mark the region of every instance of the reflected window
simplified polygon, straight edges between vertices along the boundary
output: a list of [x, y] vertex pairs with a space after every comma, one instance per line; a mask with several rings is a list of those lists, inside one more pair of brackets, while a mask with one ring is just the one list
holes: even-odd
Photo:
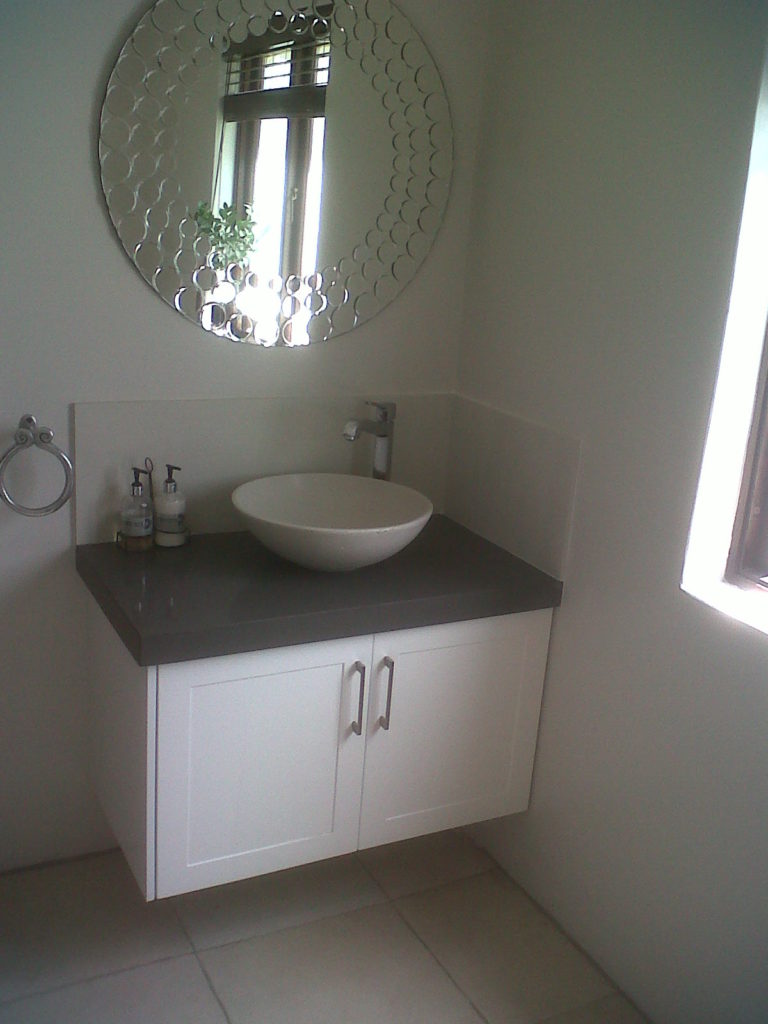
[[328, 22], [323, 17], [298, 15], [288, 18], [279, 11], [273, 15], [268, 33], [232, 46], [226, 55], [226, 87], [223, 105], [223, 131], [218, 180], [218, 202], [232, 202], [239, 210], [249, 206], [256, 224], [256, 246], [249, 264], [262, 280], [308, 276], [316, 270], [322, 194], [326, 88], [329, 80], [331, 53]]
[[762, 589], [768, 589], [768, 331], [765, 336], [759, 380], [754, 407], [751, 431], [747, 447], [738, 506], [725, 578], [740, 586], [747, 581], [756, 584]]

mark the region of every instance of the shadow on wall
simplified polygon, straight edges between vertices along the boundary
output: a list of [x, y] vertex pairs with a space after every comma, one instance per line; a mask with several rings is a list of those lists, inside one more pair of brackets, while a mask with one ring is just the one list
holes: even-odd
[[[89, 695], [82, 664], [81, 637], [70, 636], [70, 642], [62, 645], [62, 625], [83, 623], [86, 594], [74, 572], [71, 552], [48, 558], [35, 558], [34, 570], [3, 580], [4, 612], [0, 626], [0, 648], [14, 652], [14, 671], [4, 673], [0, 702], [0, 712], [7, 741], [0, 745], [0, 776], [8, 783], [0, 788], [0, 821], [4, 822], [0, 858], [0, 872], [39, 859], [39, 848], [56, 849], [61, 857], [81, 853], [84, 827], [95, 837], [94, 849], [111, 847], [115, 844], [96, 802], [83, 764], [82, 739], [88, 733]], [[14, 832], [10, 825], [20, 817], [18, 794], [22, 787], [13, 780], [23, 780], [24, 803], [22, 817], [35, 826]], [[29, 520], [30, 528], [39, 528], [39, 521]], [[14, 515], [3, 507], [0, 514]]]

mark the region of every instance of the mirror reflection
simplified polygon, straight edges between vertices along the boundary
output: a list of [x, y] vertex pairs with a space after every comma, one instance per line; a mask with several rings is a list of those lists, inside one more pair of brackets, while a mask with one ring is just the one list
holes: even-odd
[[341, 334], [370, 319], [407, 285], [428, 253], [441, 222], [448, 195], [452, 166], [452, 135], [447, 101], [434, 63], [412, 26], [389, 0], [276, 4], [255, 0], [158, 0], [126, 41], [110, 78], [101, 117], [100, 152], [103, 185], [110, 215], [124, 248], [145, 280], [180, 313], [212, 333], [234, 341], [270, 345], [299, 345]]

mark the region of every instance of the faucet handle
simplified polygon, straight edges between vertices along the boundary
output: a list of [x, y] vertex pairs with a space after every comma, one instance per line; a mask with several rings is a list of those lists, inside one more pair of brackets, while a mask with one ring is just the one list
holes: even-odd
[[396, 403], [384, 401], [366, 401], [365, 404], [371, 407], [375, 412], [375, 417], [377, 421], [386, 423], [394, 421], [396, 414]]

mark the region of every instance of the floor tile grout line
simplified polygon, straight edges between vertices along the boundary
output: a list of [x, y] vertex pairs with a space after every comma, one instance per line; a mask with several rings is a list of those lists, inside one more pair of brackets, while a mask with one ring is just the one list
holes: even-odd
[[121, 852], [119, 847], [112, 846], [104, 849], [89, 851], [19, 866], [0, 869], [0, 883], [21, 876], [58, 868], [71, 866], [86, 861], [116, 854]]
[[595, 999], [570, 1007], [565, 1010], [561, 1010], [532, 1022], [532, 1024], [550, 1024], [565, 1014], [569, 1015], [573, 1013], [594, 1007], [598, 1007], [600, 1003], [616, 995], [622, 996], [622, 993], [615, 991], [616, 992], [607, 993]]
[[403, 915], [397, 905], [397, 901], [405, 896], [437, 891], [453, 883], [480, 876], [495, 870], [495, 864], [486, 869], [455, 879], [450, 879], [437, 885], [420, 888], [411, 893], [395, 897], [389, 895], [372, 871], [356, 853], [356, 860], [373, 883], [383, 898], [383, 902], [363, 905], [294, 925], [289, 925], [264, 934], [257, 934], [222, 943], [202, 949], [197, 948], [182, 919], [174, 903], [172, 909], [182, 931], [192, 947], [193, 953], [211, 991], [222, 1011], [228, 1024], [233, 1023], [199, 954], [210, 951], [235, 946], [260, 938], [312, 924], [320, 920], [328, 920], [367, 909], [372, 906], [389, 905], [409, 931], [455, 988], [467, 1002], [482, 1024], [489, 1024], [488, 1019], [470, 997], [457, 982], [435, 954]]
[[220, 1008], [224, 1017], [226, 1024], [233, 1024], [232, 1020], [221, 997], [217, 991], [207, 969], [203, 963], [199, 954], [195, 952], [195, 958], [202, 973], [213, 996]]
[[190, 939], [192, 954], [205, 953], [228, 948], [289, 931], [308, 926], [321, 921], [327, 921], [366, 910], [376, 906], [394, 905], [398, 900], [430, 892], [436, 892], [450, 885], [481, 876], [495, 870], [495, 867], [476, 873], [422, 888], [394, 897], [388, 895], [372, 874], [371, 876], [384, 898], [374, 902], [368, 902], [312, 917], [293, 923], [283, 925], [265, 932], [260, 931], [208, 945], [197, 946], [182, 924], [183, 933]]
[[367, 909], [374, 906], [381, 906], [392, 902], [393, 898], [389, 896], [368, 869], [361, 863], [366, 873], [374, 883], [382, 899], [371, 902], [365, 902], [343, 909], [317, 915], [294, 923], [284, 924], [266, 932], [260, 931], [208, 945], [198, 945], [188, 931], [174, 903], [174, 914], [185, 936], [189, 941], [192, 953], [197, 954], [231, 947], [262, 938], [303, 927], [322, 920], [328, 920]]
[[177, 898], [173, 897], [168, 900], [168, 905], [175, 920], [180, 930], [184, 936], [190, 947], [191, 952], [196, 954], [197, 950], [194, 942], [187, 928], [181, 915], [178, 910]]
[[[408, 893], [390, 899], [392, 906], [409, 929], [429, 953], [486, 1024], [489, 1024], [488, 1020], [442, 962], [437, 955], [411, 924], [398, 905], [399, 901], [415, 896], [431, 893], [436, 893], [453, 885], [457, 885], [470, 880], [488, 875], [498, 878], [502, 884], [518, 891], [534, 906], [539, 913], [555, 926], [559, 933], [581, 954], [609, 985], [609, 991], [595, 999], [569, 1007], [564, 1012], [574, 1012], [599, 1003], [604, 1000], [617, 995], [622, 998], [644, 1019], [643, 1015], [626, 995], [620, 990], [606, 973], [565, 931], [556, 920], [527, 893], [495, 860], [489, 868]], [[561, 1011], [532, 1023], [543, 1024], [555, 1019]]]
[[391, 898], [392, 902], [395, 902], [428, 893], [437, 893], [450, 887], [468, 882], [473, 879], [480, 878], [493, 873], [496, 865], [464, 875], [459, 876], [409, 891], [403, 893]]
[[389, 895], [389, 894], [381, 883], [357, 851], [355, 854], [356, 861], [382, 894], [384, 898], [385, 902], [393, 902], [393, 897]]
[[[605, 999], [612, 995], [618, 995], [626, 1001], [642, 1019], [652, 1024], [637, 1006], [615, 982], [602, 967], [583, 947], [580, 943], [573, 938], [553, 915], [532, 896], [517, 880], [512, 877], [492, 855], [488, 854], [494, 862], [490, 872], [500, 879], [502, 884], [518, 890], [557, 930], [589, 963], [608, 985], [610, 990], [597, 1000]], [[535, 1024], [546, 1024], [547, 1020], [552, 1020], [551, 1016]], [[584, 1007], [574, 1007], [579, 1010]], [[585, 1005], [592, 1005], [591, 1002]]]
[[600, 975], [610, 988], [610, 992], [605, 994], [618, 993], [636, 1009], [631, 1001], [596, 960], [590, 955], [578, 941], [573, 938], [553, 915], [542, 905], [499, 864], [495, 862], [495, 873], [500, 879], [503, 884], [516, 889], [521, 893], [541, 915], [545, 917], [582, 957], [586, 959], [596, 972]]
[[[616, 996], [622, 998], [637, 1012], [641, 1019], [647, 1020], [635, 1005], [595, 961], [566, 931], [552, 915], [543, 907], [491, 856], [489, 867], [434, 884], [428, 884], [398, 895], [390, 895], [373, 871], [356, 850], [355, 861], [370, 880], [381, 899], [377, 905], [389, 905], [456, 989], [467, 1001], [480, 1020], [488, 1024], [488, 1020], [442, 962], [401, 911], [398, 903], [406, 899], [440, 891], [472, 880], [489, 876], [495, 877], [502, 885], [520, 892], [593, 967], [607, 983], [608, 991], [598, 998], [570, 1008], [568, 1012], [599, 1005], [603, 1000]], [[0, 1000], [0, 1007], [10, 1007], [38, 997], [47, 996], [154, 965], [173, 962], [193, 955], [227, 1023], [233, 1023], [201, 959], [201, 955], [208, 951], [235, 945], [268, 935], [305, 926], [317, 920], [326, 920], [363, 910], [377, 904], [368, 902], [343, 910], [337, 910], [309, 920], [283, 926], [266, 933], [259, 933], [198, 949], [183, 920], [176, 900], [168, 901], [174, 918], [189, 947], [186, 951], [150, 959], [31, 991]], [[105, 850], [70, 858], [67, 863], [109, 856], [113, 851]], [[31, 872], [50, 865], [31, 865], [12, 874]], [[539, 1020], [536, 1024], [545, 1024], [554, 1018], [550, 1015]]]
[[378, 906], [383, 906], [392, 901], [388, 897], [383, 900], [371, 903], [365, 903], [344, 909], [322, 914], [289, 924], [285, 924], [265, 932], [261, 931], [209, 945], [197, 946], [193, 943], [191, 953], [196, 954], [202, 954], [239, 945], [305, 927], [321, 921], [327, 921]]
[[222, 1013], [226, 1024], [232, 1024], [232, 1021], [224, 1004], [212, 981], [208, 971], [201, 959], [200, 952], [196, 946], [188, 929], [178, 909], [178, 903], [175, 901], [171, 903], [171, 909], [180, 929], [185, 936], [191, 947], [192, 953], [210, 991]]
[[360, 865], [376, 886], [383, 897], [382, 902], [362, 904], [359, 906], [275, 929], [267, 933], [257, 933], [198, 949], [183, 922], [174, 903], [173, 911], [185, 936], [191, 944], [193, 954], [196, 958], [210, 988], [226, 1017], [228, 1024], [233, 1024], [200, 958], [200, 954], [215, 950], [225, 949], [284, 932], [308, 926], [322, 920], [329, 920], [368, 909], [373, 906], [389, 905], [457, 990], [465, 999], [483, 1024], [489, 1024], [488, 1020], [403, 915], [397, 906], [397, 901], [408, 896], [437, 891], [447, 886], [481, 876], [496, 870], [495, 863], [488, 868], [481, 871], [426, 887], [395, 897], [389, 895], [367, 865], [356, 855]]
[[[392, 908], [409, 931], [426, 951], [430, 957], [445, 975], [451, 983], [467, 1002], [483, 1024], [490, 1024], [489, 1020], [470, 996], [457, 981], [436, 954], [403, 914], [396, 900], [391, 900]], [[433, 890], [420, 890], [424, 892]]]
[[181, 953], [159, 957], [101, 973], [86, 976], [46, 988], [36, 989], [8, 999], [0, 998], [0, 1008], [5, 1008], [22, 1002], [26, 1000], [62, 992], [78, 986], [125, 974], [134, 971], [160, 964], [178, 961], [195, 954], [194, 948]]
[[387, 901], [392, 902], [412, 896], [427, 892], [438, 891], [448, 886], [466, 881], [472, 878], [476, 878], [500, 870], [495, 861], [489, 866], [479, 870], [457, 876], [435, 884], [430, 884], [394, 896], [390, 895], [376, 877], [374, 872], [360, 859], [361, 865], [383, 893]]

